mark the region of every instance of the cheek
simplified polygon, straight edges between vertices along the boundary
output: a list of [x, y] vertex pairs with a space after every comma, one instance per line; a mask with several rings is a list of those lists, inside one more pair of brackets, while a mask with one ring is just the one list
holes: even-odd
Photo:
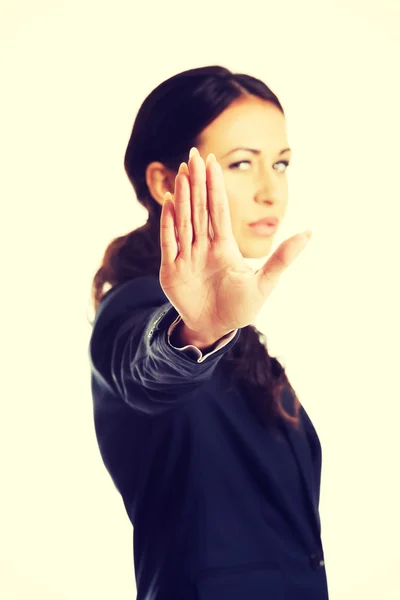
[[240, 195], [237, 190], [233, 193], [228, 193], [228, 200], [231, 220], [233, 229], [237, 229], [241, 223], [246, 217], [246, 209], [248, 211], [248, 207], [246, 208], [246, 204], [245, 195]]

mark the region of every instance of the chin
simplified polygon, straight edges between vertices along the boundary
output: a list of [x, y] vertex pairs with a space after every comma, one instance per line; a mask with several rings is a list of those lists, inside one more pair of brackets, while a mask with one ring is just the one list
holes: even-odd
[[273, 243], [273, 239], [271, 236], [270, 238], [263, 240], [261, 244], [247, 244], [241, 251], [244, 258], [253, 259], [257, 259], [262, 258], [268, 256], [272, 248]]

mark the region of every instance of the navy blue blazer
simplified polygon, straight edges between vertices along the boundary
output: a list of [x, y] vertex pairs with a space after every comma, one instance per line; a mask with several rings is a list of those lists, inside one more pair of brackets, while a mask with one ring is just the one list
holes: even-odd
[[[223, 355], [239, 340], [241, 329], [226, 345], [200, 363], [187, 352], [179, 351], [169, 343], [167, 330], [178, 314], [165, 295], [156, 276], [148, 276], [135, 279], [111, 289], [104, 297], [96, 314], [89, 349], [95, 430], [102, 459], [122, 499], [133, 528], [133, 555], [138, 600], [327, 600], [328, 592], [318, 507], [321, 471], [321, 444], [305, 409], [301, 408], [301, 431], [295, 431], [283, 421], [278, 428], [268, 429], [260, 423], [249, 408], [243, 395], [230, 379], [228, 370], [223, 368]], [[286, 388], [282, 399], [286, 409], [293, 414], [293, 394]]]

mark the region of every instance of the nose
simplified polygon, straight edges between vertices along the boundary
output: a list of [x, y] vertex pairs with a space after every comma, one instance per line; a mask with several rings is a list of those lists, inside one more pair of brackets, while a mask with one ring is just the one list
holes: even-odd
[[277, 200], [271, 197], [271, 195], [266, 196], [265, 194], [263, 195], [258, 195], [256, 198], [257, 203], [271, 205], [273, 205], [277, 203]]
[[282, 193], [279, 193], [278, 189], [270, 189], [272, 188], [266, 189], [264, 188], [263, 190], [256, 193], [255, 198], [256, 203], [260, 204], [264, 204], [270, 206], [277, 205], [283, 202], [284, 198], [282, 197]]
[[281, 187], [275, 176], [269, 172], [265, 167], [261, 172], [257, 182], [256, 183], [256, 190], [255, 199], [257, 203], [264, 204], [272, 205], [278, 203], [282, 192]]

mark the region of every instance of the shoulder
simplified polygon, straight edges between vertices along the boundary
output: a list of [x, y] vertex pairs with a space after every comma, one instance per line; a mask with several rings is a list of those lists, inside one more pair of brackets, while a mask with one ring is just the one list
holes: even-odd
[[101, 301], [94, 320], [93, 327], [100, 321], [108, 321], [122, 314], [142, 309], [150, 308], [165, 304], [168, 300], [160, 284], [158, 277], [153, 275], [147, 275], [134, 278], [122, 284], [115, 286], [106, 292]]

